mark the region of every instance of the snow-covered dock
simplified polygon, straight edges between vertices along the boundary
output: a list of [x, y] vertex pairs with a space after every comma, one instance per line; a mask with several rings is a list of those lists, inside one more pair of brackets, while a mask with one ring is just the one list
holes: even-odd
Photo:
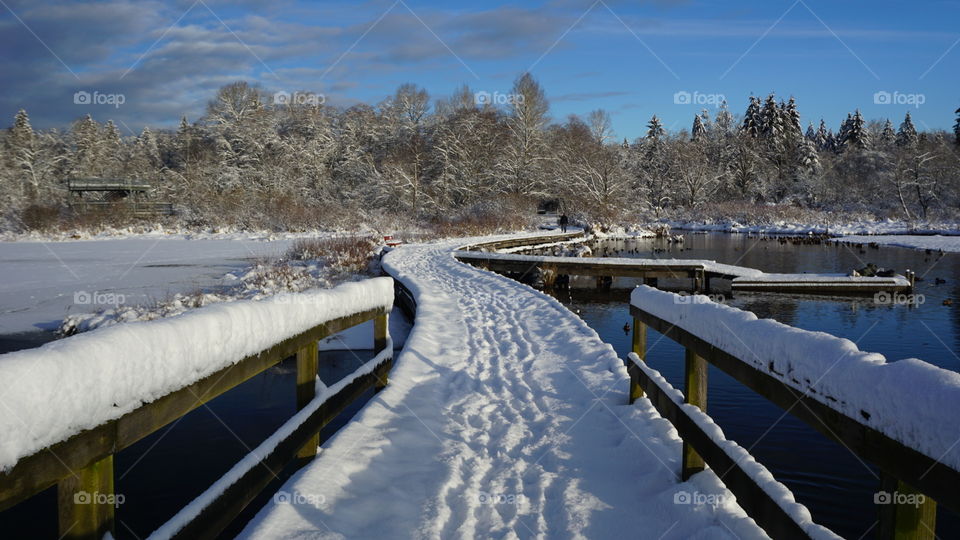
[[694, 280], [694, 290], [710, 291], [712, 280], [718, 279], [729, 280], [731, 290], [782, 292], [794, 292], [818, 294], [896, 292], [909, 290], [912, 286], [908, 278], [903, 276], [879, 277], [848, 276], [841, 274], [804, 273], [800, 274], [774, 274], [747, 267], [718, 263], [711, 260], [687, 259], [660, 259], [542, 256], [460, 250], [454, 256], [463, 261], [493, 271], [528, 275], [537, 272], [546, 271], [550, 276], [563, 275], [610, 277], [631, 277], [647, 279], [667, 278], [672, 279], [681, 278]]

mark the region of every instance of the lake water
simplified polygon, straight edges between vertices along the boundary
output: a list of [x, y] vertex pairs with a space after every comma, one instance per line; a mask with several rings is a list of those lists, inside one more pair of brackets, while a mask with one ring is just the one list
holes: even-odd
[[[668, 244], [662, 239], [609, 240], [592, 244], [594, 254], [623, 257], [708, 259], [775, 272], [847, 272], [871, 262], [901, 273], [908, 268], [924, 279], [917, 283], [915, 293], [924, 295], [925, 302], [916, 306], [876, 304], [872, 296], [855, 298], [754, 293], [723, 293], [728, 304], [803, 329], [826, 332], [855, 341], [862, 350], [882, 353], [891, 361], [913, 356], [947, 369], [960, 372], [960, 305], [943, 306], [944, 299], [960, 299], [960, 256], [889, 247], [875, 249], [829, 244], [782, 244], [776, 239], [763, 240], [755, 236], [722, 234], [686, 235], [684, 244]], [[749, 390], [719, 370], [710, 367], [708, 411], [728, 437], [743, 446], [794, 492], [798, 500], [809, 507], [815, 520], [847, 538], [873, 537], [876, 533], [877, 508], [872, 499], [879, 486], [878, 473], [844, 448]], [[630, 337], [623, 329], [629, 321], [629, 292], [638, 280], [617, 277], [610, 290], [596, 290], [594, 277], [578, 281], [583, 286], [552, 293], [578, 314], [625, 358], [630, 349]], [[684, 350], [673, 341], [649, 329], [647, 361], [677, 388], [683, 388]], [[960, 520], [943, 507], [938, 508], [938, 535], [942, 538], [960, 538]], [[626, 400], [627, 383], [622, 388]]]

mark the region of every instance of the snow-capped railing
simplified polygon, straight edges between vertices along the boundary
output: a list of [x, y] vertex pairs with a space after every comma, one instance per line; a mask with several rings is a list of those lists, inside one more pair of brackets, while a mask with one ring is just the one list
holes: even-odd
[[[811, 332], [757, 317], [752, 313], [715, 303], [705, 296], [683, 296], [643, 286], [632, 292], [633, 348], [630, 366], [630, 402], [647, 393], [655, 407], [674, 424], [684, 441], [682, 472], [684, 479], [710, 465], [713, 469], [728, 471], [724, 479], [742, 507], [773, 537], [792, 536], [783, 524], [785, 518], [799, 523], [796, 513], [766, 489], [771, 484], [742, 465], [733, 450], [740, 447], [727, 440], [707, 416], [688, 405], [705, 408], [707, 388], [707, 361], [848, 449], [860, 459], [878, 466], [883, 476], [878, 497], [888, 496], [894, 504], [880, 504], [880, 537], [893, 538], [896, 531], [934, 531], [937, 502], [955, 511], [960, 510], [960, 444], [960, 419], [953, 413], [960, 405], [960, 374], [912, 358], [889, 363], [882, 355], [860, 351], [853, 342], [821, 332]], [[685, 392], [681, 395], [644, 362], [647, 326], [686, 347]], [[809, 536], [809, 532], [798, 525], [793, 532]]]
[[[0, 420], [0, 510], [7, 509], [53, 485], [57, 485], [60, 530], [72, 538], [100, 538], [114, 529], [113, 455], [205, 403], [289, 357], [296, 356], [298, 414], [233, 469], [230, 483], [209, 496], [209, 504], [193, 506], [189, 516], [180, 518], [172, 532], [179, 537], [214, 536], [274, 477], [271, 472], [297, 457], [304, 461], [317, 453], [319, 430], [369, 387], [384, 387], [393, 360], [387, 322], [394, 298], [393, 279], [385, 277], [341, 285], [333, 289], [278, 295], [261, 301], [241, 301], [210, 306], [165, 319], [119, 325], [53, 342], [39, 348], [0, 355], [0, 402], [4, 405]], [[317, 395], [317, 341], [368, 320], [374, 320], [374, 347], [379, 354], [343, 381]]]

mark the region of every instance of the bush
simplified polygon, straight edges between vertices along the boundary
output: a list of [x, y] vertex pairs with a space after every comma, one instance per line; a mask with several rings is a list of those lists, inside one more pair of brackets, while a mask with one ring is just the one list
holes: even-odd
[[378, 243], [374, 238], [367, 236], [343, 236], [337, 237], [296, 240], [288, 250], [287, 255], [288, 259], [301, 261], [322, 260], [332, 268], [343, 272], [356, 273], [362, 273], [366, 271], [372, 259]]
[[32, 204], [25, 207], [20, 214], [20, 219], [23, 225], [27, 230], [36, 231], [48, 231], [57, 228], [60, 224], [60, 217], [61, 213], [60, 206]]

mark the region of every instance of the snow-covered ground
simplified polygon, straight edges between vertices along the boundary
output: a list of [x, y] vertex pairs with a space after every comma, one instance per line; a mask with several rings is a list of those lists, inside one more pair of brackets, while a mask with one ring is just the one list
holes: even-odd
[[960, 252], [960, 236], [953, 236], [931, 235], [926, 236], [912, 235], [879, 235], [875, 236], [865, 235], [852, 235], [833, 239], [833, 241], [861, 244], [877, 243], [878, 244], [920, 249], [927, 249], [935, 251], [941, 250], [945, 252]]
[[768, 224], [746, 225], [733, 221], [728, 221], [711, 223], [701, 222], [670, 221], [666, 222], [672, 229], [759, 234], [821, 234], [844, 235], [896, 235], [923, 234], [960, 235], [960, 223], [910, 223], [899, 221], [888, 220], [877, 222], [859, 221], [829, 224], [802, 222], [790, 222], [782, 221]]
[[403, 247], [387, 254], [384, 266], [411, 289], [419, 303], [416, 324], [395, 363], [390, 384], [324, 446], [316, 460], [289, 479], [239, 536], [243, 538], [630, 538], [755, 538], [764, 536], [710, 470], [682, 484], [678, 478], [681, 441], [668, 421], [660, 418], [646, 398], [627, 406], [628, 373], [611, 346], [559, 302], [515, 281], [456, 262], [452, 253], [463, 241]]
[[54, 330], [68, 314], [108, 309], [120, 304], [143, 304], [158, 301], [177, 293], [230, 284], [225, 275], [246, 268], [256, 259], [282, 255], [293, 240], [289, 239], [250, 238], [191, 240], [158, 236], [154, 238], [139, 238], [58, 242], [0, 242], [0, 299], [0, 335], [39, 329]]

